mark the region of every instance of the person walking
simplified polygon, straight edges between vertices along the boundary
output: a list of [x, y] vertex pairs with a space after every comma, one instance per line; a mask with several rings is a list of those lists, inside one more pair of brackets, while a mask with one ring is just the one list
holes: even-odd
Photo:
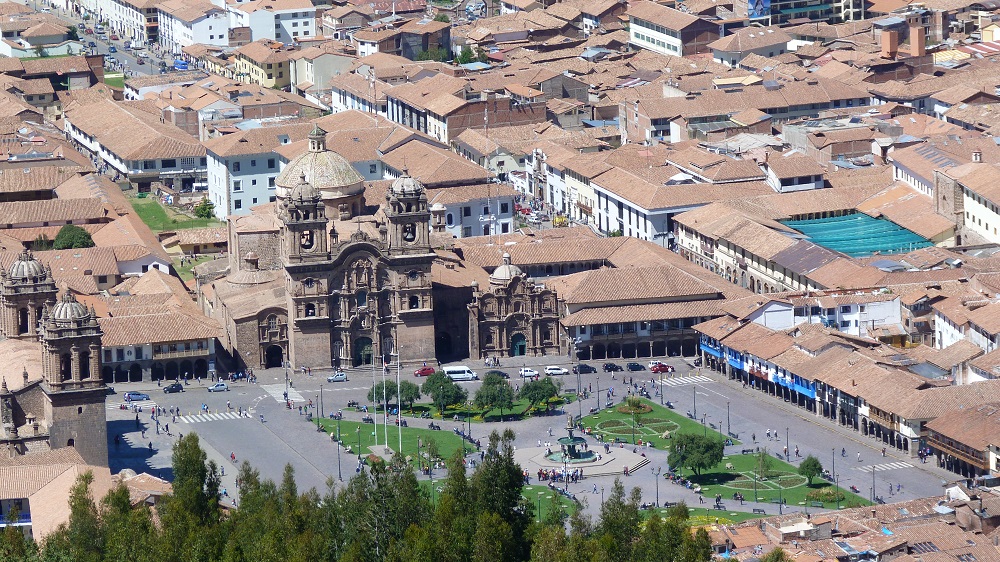
[[862, 462], [860, 450], [857, 454], [857, 458], [858, 462]]

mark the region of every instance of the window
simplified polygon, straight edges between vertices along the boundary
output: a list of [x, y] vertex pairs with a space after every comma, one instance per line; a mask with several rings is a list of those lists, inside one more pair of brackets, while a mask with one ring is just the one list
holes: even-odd
[[505, 223], [501, 223], [501, 233], [508, 233], [509, 231], [509, 223], [503, 222]]
[[850, 321], [846, 320], [840, 322], [840, 326], [841, 328], [845, 328], [850, 327], [851, 323]]
[[471, 207], [462, 207], [462, 216], [465, 217], [471, 217]]
[[207, 159], [206, 157], [202, 157], [201, 159], [200, 157], [200, 165], [202, 166], [206, 166], [207, 164]]
[[118, 348], [114, 351], [116, 351], [116, 360], [120, 362], [120, 361], [124, 361], [124, 349], [120, 348]]
[[233, 190], [236, 191], [242, 191], [242, 180], [234, 180], [233, 183]]
[[371, 174], [375, 174], [377, 170], [377, 165], [375, 164], [370, 164], [369, 167], [369, 173]]
[[851, 306], [847, 305], [843, 306], [841, 306], [840, 309], [841, 313], [850, 313], [851, 311]]
[[305, 317], [312, 317], [316, 316], [316, 309], [315, 304], [311, 303], [305, 304]]
[[414, 295], [409, 297], [409, 308], [412, 309], [416, 309], [420, 307], [420, 300], [418, 296]]
[[26, 95], [25, 98], [26, 101], [33, 101], [34, 97], [33, 95]]
[[251, 185], [254, 186], [258, 185], [257, 184], [257, 180], [256, 179], [252, 179], [251, 181]]
[[488, 207], [483, 207], [483, 211], [482, 215], [484, 216], [488, 216], [490, 215], [490, 211]]
[[579, 328], [579, 333], [582, 335], [586, 335], [587, 333], [587, 326], [585, 325], [581, 325]]
[[267, 162], [267, 165], [268, 169], [274, 169], [276, 165], [276, 160], [273, 158], [269, 158]]
[[360, 308], [366, 307], [368, 303], [367, 302], [367, 291], [362, 290], [357, 293], [357, 306]]
[[275, 186], [275, 177], [269, 177], [268, 180], [268, 187], [270, 188], [274, 188]]
[[105, 349], [104, 352], [104, 363], [108, 363], [112, 362], [112, 351], [109, 349]]
[[238, 161], [236, 161], [232, 163], [232, 171], [237, 172], [241, 171], [241, 163]]
[[296, 22], [292, 22], [292, 27], [298, 27], [299, 22], [295, 21]]
[[151, 169], [155, 169], [156, 165], [155, 161], [151, 160], [146, 160], [144, 161], [143, 162], [143, 169], [149, 170]]
[[237, 199], [235, 200], [234, 201], [234, 209], [241, 209], [242, 207], [242, 201], [241, 199]]
[[452, 226], [454, 225], [454, 221], [453, 216], [450, 212], [446, 216], [446, 220], [447, 226]]
[[173, 168], [177, 167], [177, 164], [175, 159], [163, 159], [165, 160], [161, 160], [161, 167], [164, 168]]
[[463, 228], [463, 236], [466, 237], [471, 237], [472, 235], [472, 231], [471, 226], [467, 226]]
[[256, 160], [254, 159], [253, 158], [250, 162], [250, 164], [251, 168], [256, 167]]
[[273, 74], [269, 73], [267, 75], [268, 80], [269, 79], [273, 79]]
[[257, 199], [256, 197], [252, 199], [252, 204], [256, 205], [258, 202], [258, 197]]
[[509, 213], [509, 203], [501, 203], [500, 206], [500, 212], [501, 214], [505, 214]]

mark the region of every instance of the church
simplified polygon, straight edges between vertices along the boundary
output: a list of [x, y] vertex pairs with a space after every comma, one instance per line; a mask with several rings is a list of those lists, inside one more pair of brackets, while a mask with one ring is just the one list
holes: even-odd
[[435, 360], [431, 267], [435, 257], [430, 241], [430, 215], [425, 187], [405, 173], [391, 183], [382, 201], [366, 201], [364, 181], [347, 160], [326, 146], [326, 132], [316, 126], [309, 135], [308, 150], [291, 161], [276, 179], [276, 201], [253, 208], [250, 215], [229, 217], [229, 262], [225, 275], [199, 287], [204, 305], [223, 325], [222, 345], [240, 362], [249, 366], [280, 367], [351, 367], [399, 361], [409, 364]]
[[[67, 290], [60, 298], [51, 272], [26, 249], [18, 255], [8, 268], [0, 270], [0, 329], [3, 333], [0, 351], [10, 369], [4, 372], [0, 385], [0, 443], [9, 457], [73, 446], [88, 465], [108, 466], [105, 397], [107, 390], [101, 376], [101, 332], [95, 312], [81, 303]], [[13, 374], [19, 366], [22, 372]]]

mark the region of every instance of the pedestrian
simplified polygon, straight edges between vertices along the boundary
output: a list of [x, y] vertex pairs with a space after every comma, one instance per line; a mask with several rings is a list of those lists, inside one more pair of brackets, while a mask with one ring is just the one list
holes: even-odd
[[858, 462], [860, 462], [862, 461], [861, 457], [861, 453], [859, 451], [857, 454], [857, 458]]
[[752, 439], [753, 443], [756, 443], [756, 438], [755, 433], [752, 433]]
[[148, 449], [151, 451], [153, 451], [153, 446], [151, 440], [148, 444]]
[[897, 493], [899, 493], [901, 490], [901, 483], [897, 483], [896, 488]]
[[144, 440], [145, 438], [145, 431], [144, 427], [141, 431], [141, 436]]
[[551, 427], [549, 427], [548, 430], [548, 435], [551, 437], [553, 435], [553, 431]]

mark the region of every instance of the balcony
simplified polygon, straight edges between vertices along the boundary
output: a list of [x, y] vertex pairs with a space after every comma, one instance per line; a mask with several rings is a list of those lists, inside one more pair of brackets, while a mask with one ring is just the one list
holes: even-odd
[[208, 348], [199, 349], [183, 350], [153, 352], [152, 357], [154, 359], [167, 359], [192, 357], [207, 356], [209, 352]]
[[928, 440], [930, 446], [940, 451], [945, 452], [954, 457], [964, 461], [969, 464], [985, 471], [989, 473], [990, 468], [988, 462], [983, 459], [978, 459], [972, 456], [967, 452], [945, 443], [934, 436], [930, 436]]

